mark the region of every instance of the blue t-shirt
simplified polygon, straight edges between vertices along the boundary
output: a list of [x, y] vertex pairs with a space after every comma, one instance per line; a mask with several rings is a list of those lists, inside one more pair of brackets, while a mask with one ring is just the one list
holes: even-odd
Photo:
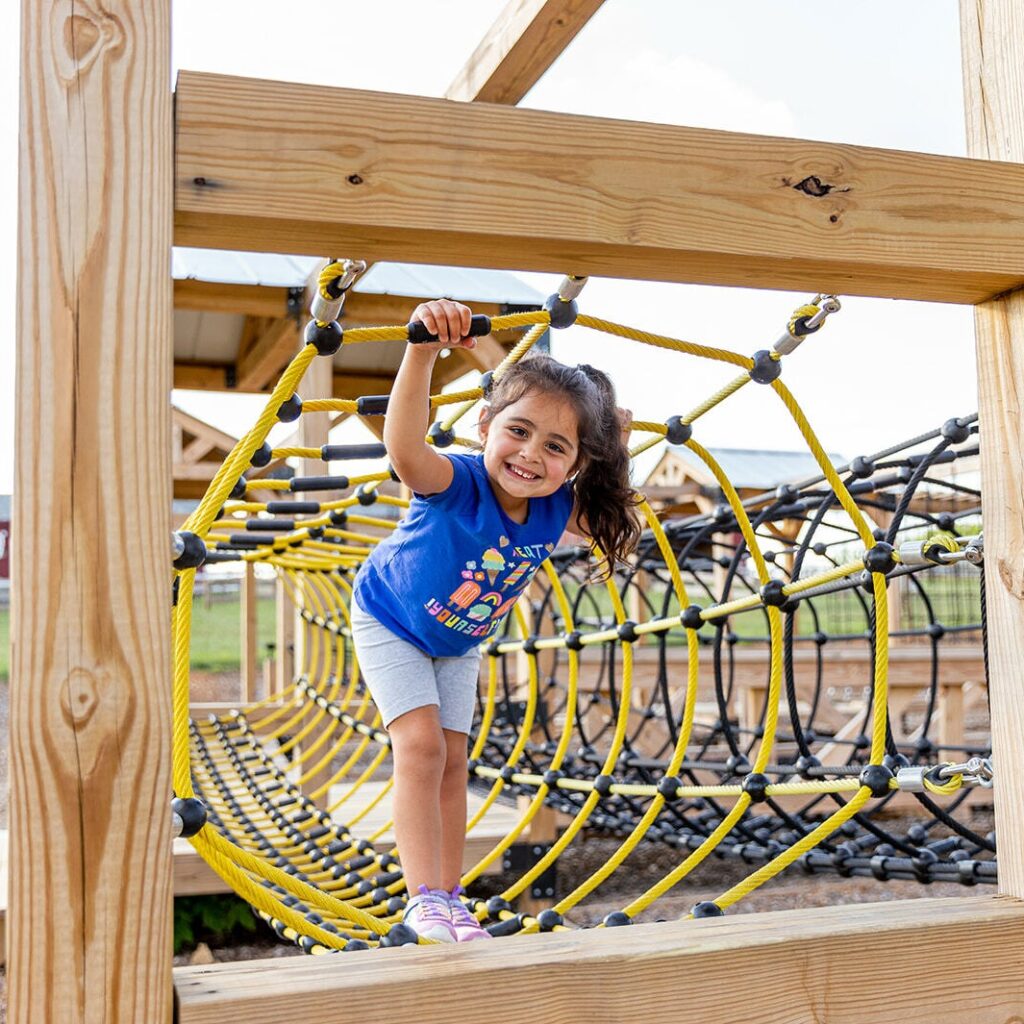
[[506, 516], [492, 490], [481, 455], [448, 454], [455, 475], [446, 491], [426, 497], [415, 496], [404, 519], [373, 551], [356, 576], [354, 592], [359, 605], [388, 629], [434, 658], [463, 655], [489, 638], [560, 538], [568, 522], [574, 502], [571, 484], [567, 483], [549, 497], [529, 500], [527, 522], [518, 524]]

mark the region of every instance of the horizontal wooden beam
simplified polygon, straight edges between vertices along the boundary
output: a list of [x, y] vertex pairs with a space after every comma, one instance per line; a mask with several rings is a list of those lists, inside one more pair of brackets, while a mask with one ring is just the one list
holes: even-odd
[[464, 101], [480, 101], [515, 105], [526, 95], [602, 5], [603, 0], [510, 0], [445, 93], [447, 99]]
[[210, 282], [186, 279], [174, 281], [174, 309], [271, 317], [275, 318], [287, 315], [290, 311], [288, 306], [289, 288]]
[[[418, 1024], [487, 1020], [489, 1024], [522, 1024], [526, 993], [531, 1019], [613, 1024], [641, 1018], [647, 1024], [731, 1020], [788, 1021], [823, 1020], [836, 1024], [895, 1019], [906, 1024], [1005, 1024], [1024, 1006], [1024, 981], [1017, 960], [1024, 937], [1024, 903], [1010, 899], [971, 897], [799, 910], [612, 929], [552, 933], [461, 945], [451, 949], [413, 948], [175, 969], [179, 1024], [216, 1024], [235, 1019], [287, 1024], [306, 1018], [324, 1024], [382, 1024], [413, 1015]], [[457, 977], [459, 999], [453, 1003], [452, 984]]]
[[[253, 387], [243, 388], [231, 383], [234, 373], [234, 367], [226, 364], [184, 363], [174, 363], [174, 388], [188, 390], [259, 393], [259, 389]], [[383, 374], [356, 374], [348, 373], [334, 373], [333, 384], [333, 397], [354, 399], [366, 395], [390, 393], [393, 382], [393, 375]]]
[[175, 230], [178, 244], [273, 251], [345, 252], [362, 258], [431, 262], [974, 303], [1024, 282], [1024, 166], [815, 142], [592, 118], [478, 104], [182, 72], [177, 87]]

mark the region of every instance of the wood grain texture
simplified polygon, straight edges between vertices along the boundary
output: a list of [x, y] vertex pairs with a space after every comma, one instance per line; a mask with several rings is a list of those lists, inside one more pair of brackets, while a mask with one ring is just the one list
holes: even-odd
[[[1024, 652], [1024, 419], [1024, 293], [1018, 292], [979, 305], [975, 315], [984, 528], [993, 758], [998, 772], [995, 796], [1000, 891], [1024, 898], [1024, 691], [1020, 681]], [[1024, 10], [1016, 0], [961, 0], [961, 26], [968, 147], [970, 154], [992, 160], [1024, 161]]]
[[[180, 1024], [216, 1024], [235, 1019], [255, 1024], [316, 1020], [319, 1024], [390, 1024], [397, 1019], [415, 1019], [417, 1023], [487, 1020], [488, 1024], [520, 1024], [524, 1017], [552, 1024], [613, 1024], [641, 1020], [648, 1024], [744, 1021], [753, 1024], [864, 1024], [868, 1021], [898, 1021], [902, 1024], [1004, 1024], [1020, 1020], [1024, 983], [1018, 968], [1019, 945], [1024, 939], [1024, 907], [1017, 901], [992, 896], [789, 911], [612, 929], [543, 934], [437, 949], [411, 948], [175, 970]], [[953, 948], [955, 957], [935, 953]]]
[[172, 114], [169, 89], [170, 12], [168, 0], [152, 0], [143, 12], [130, 0], [107, 0], [103, 5], [62, 0], [23, 0], [22, 19], [15, 515], [19, 541], [13, 553], [14, 622], [11, 681], [11, 886], [8, 922], [8, 1020], [20, 1024], [133, 1024], [171, 1020], [170, 624], [170, 471]]
[[365, 258], [538, 270], [966, 302], [978, 302], [1024, 282], [1024, 167], [859, 147], [602, 119], [449, 101], [182, 72], [177, 83], [176, 241], [180, 244], [274, 251], [342, 251]]
[[236, 388], [241, 391], [261, 390], [275, 384], [281, 373], [301, 347], [301, 341], [297, 319], [289, 316], [275, 319], [238, 363]]
[[445, 93], [447, 100], [478, 101], [515, 105], [526, 95], [602, 5], [604, 0], [510, 0]]

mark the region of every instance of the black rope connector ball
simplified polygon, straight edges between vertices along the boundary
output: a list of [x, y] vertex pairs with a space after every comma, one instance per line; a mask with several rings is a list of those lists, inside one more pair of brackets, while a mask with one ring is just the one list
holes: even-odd
[[751, 765], [747, 757], [742, 754], [733, 754], [728, 757], [725, 763], [726, 777], [744, 775], [750, 772]]
[[272, 458], [272, 448], [269, 443], [265, 442], [254, 452], [250, 460], [250, 465], [257, 468], [260, 468], [268, 465]]
[[380, 947], [393, 947], [416, 944], [418, 943], [418, 937], [411, 927], [402, 923], [398, 923], [391, 926], [387, 934], [381, 937], [380, 942]]
[[941, 428], [941, 433], [943, 438], [954, 443], [961, 443], [967, 440], [970, 436], [970, 428], [961, 424], [958, 419], [953, 418], [946, 421]]
[[703, 901], [696, 904], [691, 910], [692, 916], [696, 919], [724, 916], [724, 911], [718, 904], [712, 901]]
[[873, 461], [863, 456], [856, 456], [849, 465], [849, 471], [852, 476], [858, 479], [865, 479], [871, 476], [875, 470], [875, 465]]
[[292, 422], [298, 419], [302, 411], [302, 399], [296, 392], [292, 396], [283, 402], [278, 409], [277, 415], [278, 420], [282, 422]]
[[624, 642], [633, 643], [639, 639], [636, 629], [636, 623], [630, 620], [626, 620], [618, 626], [618, 638]]
[[548, 297], [542, 306], [550, 315], [550, 326], [555, 329], [564, 329], [574, 325], [578, 315], [578, 307], [575, 300], [563, 301], [557, 293]]
[[333, 356], [340, 348], [343, 341], [343, 331], [337, 321], [333, 320], [326, 323], [319, 323], [315, 320], [310, 320], [306, 327], [304, 337], [305, 344], [314, 344], [320, 356]]
[[511, 783], [516, 772], [516, 768], [512, 765], [507, 764], [502, 767], [500, 773], [500, 777], [503, 782], [507, 783]]
[[869, 789], [873, 797], [884, 797], [890, 793], [889, 783], [894, 777], [891, 769], [881, 764], [865, 766], [859, 776], [859, 783]]
[[755, 382], [761, 384], [769, 384], [778, 378], [781, 374], [781, 361], [772, 357], [770, 350], [761, 350], [752, 355], [753, 365], [748, 372], [751, 379]]
[[199, 567], [205, 562], [207, 553], [205, 543], [193, 531], [174, 531], [173, 538], [174, 568], [180, 570]]
[[679, 416], [673, 416], [666, 421], [666, 440], [669, 444], [678, 445], [684, 444], [692, 437], [693, 429], [692, 424], [686, 422]]
[[537, 643], [539, 637], [536, 635], [531, 635], [522, 640], [522, 649], [525, 654], [530, 655], [534, 655], [538, 652]]
[[604, 774], [600, 774], [594, 780], [593, 787], [593, 791], [603, 798], [609, 794], [612, 786], [615, 781], [613, 776]]
[[441, 421], [435, 421], [429, 429], [428, 435], [432, 441], [435, 448], [446, 448], [452, 445], [455, 440], [455, 433], [453, 428], [444, 429]]
[[376, 503], [377, 499], [377, 493], [376, 488], [364, 484], [357, 489], [356, 496], [360, 505], [368, 507]]
[[541, 932], [549, 932], [564, 924], [561, 914], [551, 908], [541, 911], [537, 918], [538, 927]]
[[677, 776], [665, 776], [659, 782], [657, 788], [658, 794], [668, 800], [676, 800], [678, 791], [681, 786], [681, 779]]
[[499, 896], [495, 896], [487, 899], [486, 908], [489, 916], [496, 917], [502, 912], [510, 912], [512, 908], [510, 903], [505, 899]]
[[241, 476], [236, 483], [229, 494], [230, 499], [243, 499], [246, 494], [247, 481], [245, 477]]
[[543, 782], [550, 788], [556, 788], [559, 780], [564, 777], [564, 773], [555, 769], [547, 769], [543, 775]]
[[205, 804], [197, 798], [185, 798], [175, 797], [171, 803], [172, 815], [178, 820], [174, 820], [174, 830], [176, 835], [185, 838], [189, 838], [197, 834], [204, 826], [207, 820], [207, 809]]
[[781, 607], [787, 603], [788, 597], [783, 591], [784, 581], [777, 579], [773, 579], [764, 584], [760, 589], [760, 596], [764, 605], [769, 606]]
[[743, 791], [749, 795], [752, 803], [758, 803], [767, 799], [767, 795], [766, 790], [770, 782], [769, 778], [762, 773], [752, 772], [743, 779], [742, 786]]
[[583, 649], [582, 638], [582, 633], [577, 630], [573, 630], [565, 635], [564, 640], [566, 649], [572, 651], [579, 651]]
[[697, 605], [690, 605], [680, 614], [680, 622], [685, 628], [697, 630], [701, 628], [704, 624], [702, 617], [702, 608]]
[[806, 779], [816, 777], [812, 769], [821, 767], [821, 763], [820, 759], [813, 755], [801, 755], [794, 763], [794, 767], [799, 776]]
[[359, 939], [349, 939], [342, 948], [342, 952], [350, 952], [369, 949], [370, 947], [368, 943]]
[[631, 925], [633, 923], [631, 917], [622, 911], [616, 911], [606, 915], [602, 922], [604, 927], [622, 927]]
[[478, 384], [485, 398], [489, 396], [493, 386], [493, 370], [488, 370], [481, 374]]
[[329, 513], [330, 522], [335, 526], [342, 526], [346, 524], [348, 519], [348, 514], [347, 510], [341, 509], [333, 510]]
[[895, 566], [895, 561], [893, 555], [893, 546], [883, 541], [878, 541], [866, 553], [864, 559], [865, 568], [872, 573], [888, 574]]

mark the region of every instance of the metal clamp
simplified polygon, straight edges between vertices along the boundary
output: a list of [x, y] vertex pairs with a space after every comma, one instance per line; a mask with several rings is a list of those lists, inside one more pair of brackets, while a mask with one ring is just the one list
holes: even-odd
[[952, 763], [941, 766], [937, 773], [941, 779], [946, 780], [957, 775], [961, 775], [963, 784], [975, 784], [987, 788], [992, 788], [994, 780], [994, 772], [991, 759], [975, 756], [962, 763]]
[[328, 323], [339, 318], [347, 292], [368, 266], [364, 260], [346, 260], [332, 262], [341, 262], [342, 273], [331, 282], [339, 293], [337, 297], [332, 299], [325, 298], [319, 287], [314, 289], [310, 307], [311, 316], [319, 323]]
[[916, 766], [902, 767], [897, 770], [896, 779], [899, 789], [908, 792], [923, 792], [927, 791], [926, 780], [941, 785], [957, 775], [961, 776], [961, 785], [978, 785], [984, 788], [992, 788], [994, 780], [994, 773], [991, 758], [972, 757], [963, 763], [948, 763], [936, 766]]
[[824, 322], [827, 317], [841, 309], [841, 304], [836, 296], [819, 294], [808, 304], [819, 307], [816, 313], [806, 320], [800, 333], [796, 334], [791, 331], [789, 325], [773, 346], [775, 352], [781, 355], [788, 355], [802, 343], [806, 335], [818, 329]]
[[582, 291], [588, 280], [588, 276], [567, 275], [562, 281], [557, 290], [558, 297], [564, 302], [569, 302], [577, 298]]

